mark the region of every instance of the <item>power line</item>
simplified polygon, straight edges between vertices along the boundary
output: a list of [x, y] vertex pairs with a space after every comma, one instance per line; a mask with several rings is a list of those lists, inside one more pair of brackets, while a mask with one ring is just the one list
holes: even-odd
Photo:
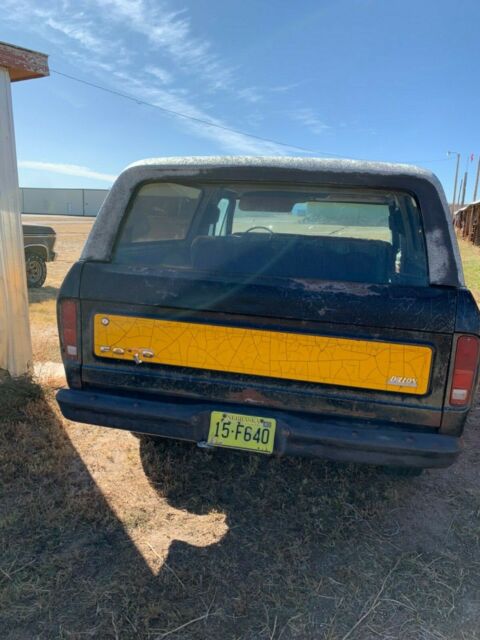
[[[50, 68], [51, 72], [68, 79], [82, 84], [134, 102], [138, 104], [150, 107], [161, 111], [166, 114], [192, 121], [202, 125], [233, 133], [264, 142], [274, 144], [306, 153], [339, 158], [344, 158], [344, 155], [310, 149], [254, 134], [230, 127], [164, 107], [127, 93], [122, 92], [100, 84], [85, 80], [75, 76]], [[450, 158], [443, 158], [436, 160], [412, 160], [405, 162], [409, 164], [431, 164], [443, 161], [448, 161]], [[365, 160], [362, 158], [358, 158], [350, 157], [350, 159], [357, 160]]]
[[422, 160], [424, 159], [419, 160], [417, 159], [406, 162], [408, 164], [433, 164], [441, 162], [448, 162], [452, 159], [448, 158], [440, 158], [438, 159], [434, 159]]
[[148, 106], [159, 110], [167, 114], [195, 122], [199, 124], [237, 134], [264, 142], [274, 144], [310, 154], [318, 154], [335, 157], [343, 157], [342, 155], [314, 150], [294, 145], [257, 135], [213, 122], [164, 107], [129, 94], [118, 91], [105, 86], [82, 79], [51, 68], [50, 71], [58, 75], [80, 83], [134, 102], [138, 104]]

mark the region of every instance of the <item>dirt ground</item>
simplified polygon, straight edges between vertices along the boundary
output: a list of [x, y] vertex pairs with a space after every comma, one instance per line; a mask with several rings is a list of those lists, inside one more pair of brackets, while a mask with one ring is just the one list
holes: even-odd
[[[375, 469], [307, 460], [279, 460], [220, 451], [213, 453], [174, 443], [153, 443], [124, 432], [71, 423], [59, 416], [52, 392], [63, 380], [47, 365], [38, 385], [3, 385], [0, 406], [0, 636], [9, 639], [53, 638], [152, 639], [336, 640], [371, 639], [468, 640], [480, 637], [480, 462], [479, 407], [472, 413], [465, 439], [465, 453], [453, 467], [408, 480], [392, 479]], [[59, 261], [51, 265], [45, 289], [30, 293], [35, 358], [43, 363], [60, 362], [54, 319], [56, 293], [70, 262], [77, 257], [91, 222], [56, 221]]]

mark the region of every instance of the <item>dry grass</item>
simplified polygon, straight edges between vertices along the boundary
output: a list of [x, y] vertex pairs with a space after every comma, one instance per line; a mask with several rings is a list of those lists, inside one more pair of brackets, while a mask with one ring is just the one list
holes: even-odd
[[48, 394], [38, 387], [9, 390], [8, 420], [2, 419], [0, 434], [2, 477], [0, 531], [0, 624], [5, 638], [162, 638], [168, 633], [175, 638], [341, 639], [346, 638], [478, 638], [480, 580], [478, 454], [473, 448], [452, 470], [428, 473], [416, 481], [393, 481], [371, 469], [335, 465], [319, 461], [269, 459], [223, 452], [211, 453], [172, 443], [155, 445], [123, 433], [76, 425], [63, 425]]
[[[220, 451], [214, 453], [174, 443], [152, 443], [123, 432], [67, 423], [58, 414], [50, 391], [25, 382], [14, 386], [5, 381], [0, 389], [0, 626], [2, 638], [21, 639], [145, 638], [150, 639], [338, 640], [369, 639], [469, 640], [480, 637], [480, 491], [477, 484], [480, 465], [478, 424], [480, 409], [472, 413], [465, 454], [454, 467], [412, 480], [394, 481], [371, 468], [336, 465], [322, 461], [269, 459]], [[53, 300], [32, 300], [35, 349], [49, 361], [57, 358], [52, 346], [38, 345], [44, 330], [53, 324]], [[60, 258], [78, 253], [78, 247], [59, 239]], [[47, 286], [57, 287], [61, 279], [60, 264], [49, 275]]]
[[466, 282], [473, 292], [480, 305], [480, 247], [475, 246], [469, 242], [461, 240], [460, 242], [460, 246]]

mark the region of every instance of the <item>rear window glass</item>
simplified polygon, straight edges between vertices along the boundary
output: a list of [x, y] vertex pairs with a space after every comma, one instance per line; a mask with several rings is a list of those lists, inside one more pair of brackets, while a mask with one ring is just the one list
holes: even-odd
[[165, 240], [185, 239], [202, 193], [201, 189], [170, 183], [154, 183], [141, 186], [134, 200], [121, 235], [120, 247], [144, 243], [154, 243]]
[[125, 264], [175, 268], [220, 274], [237, 278], [257, 276], [280, 278], [293, 278], [386, 284], [390, 283], [427, 285], [428, 281], [426, 253], [420, 215], [415, 199], [407, 193], [368, 189], [299, 188], [294, 186], [220, 185], [189, 186], [171, 183], [154, 183], [142, 187], [133, 201], [118, 239], [114, 261]]

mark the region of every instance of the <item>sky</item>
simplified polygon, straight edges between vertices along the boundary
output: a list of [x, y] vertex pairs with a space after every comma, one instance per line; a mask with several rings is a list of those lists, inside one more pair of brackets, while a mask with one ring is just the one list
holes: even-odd
[[[425, 167], [437, 174], [451, 200], [456, 156], [447, 157], [447, 151], [461, 152], [460, 174], [468, 168], [467, 200], [471, 199], [480, 148], [480, 85], [478, 81], [480, 53], [480, 3], [476, 0], [219, 0], [2, 0], [0, 7], [0, 40], [49, 54], [50, 77], [12, 84], [20, 185], [26, 187], [81, 187], [108, 188], [124, 166], [142, 158], [177, 155], [296, 155], [408, 162]], [[79, 80], [131, 96], [134, 100], [85, 84]]]

